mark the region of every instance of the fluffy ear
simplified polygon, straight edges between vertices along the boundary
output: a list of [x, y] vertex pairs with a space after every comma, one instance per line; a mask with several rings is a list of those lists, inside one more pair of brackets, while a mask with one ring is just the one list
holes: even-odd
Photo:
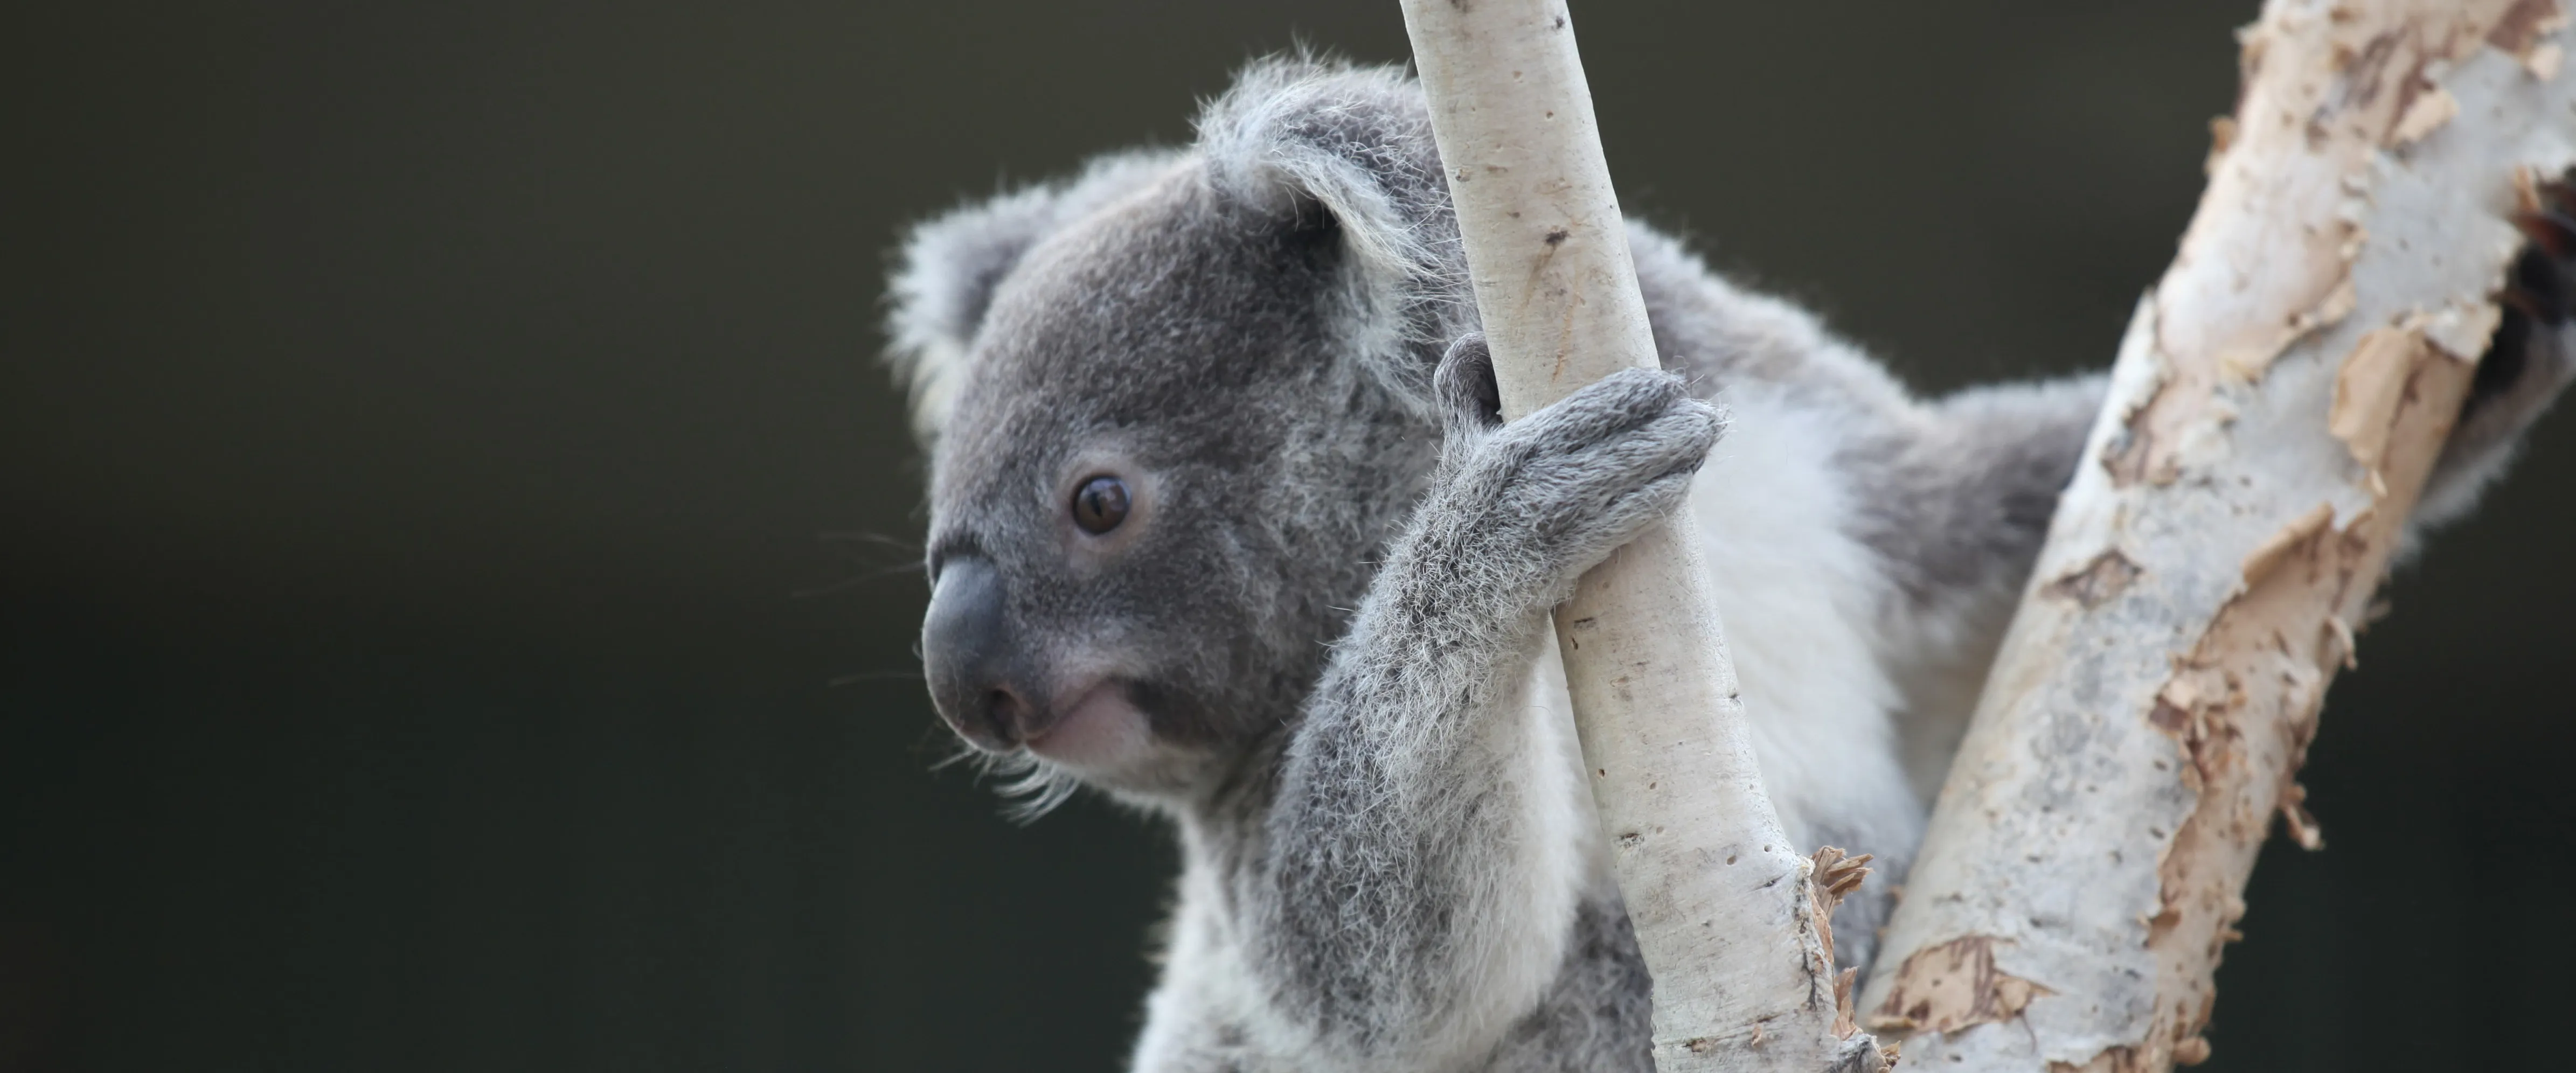
[[925, 444], [933, 440], [946, 417], [963, 360], [982, 323], [996, 288], [1031, 248], [1058, 229], [1101, 206], [1148, 184], [1171, 168], [1180, 154], [1167, 150], [1145, 150], [1097, 158], [1072, 179], [1027, 188], [961, 207], [912, 227], [901, 244], [890, 279], [887, 359], [909, 394], [914, 430]]
[[1346, 244], [1374, 269], [1410, 273], [1441, 264], [1455, 240], [1454, 222], [1422, 92], [1416, 82], [1393, 67], [1360, 67], [1296, 57], [1261, 61], [1241, 72], [1231, 90], [1205, 108], [1196, 129], [1213, 188], [1241, 203], [1272, 212], [1301, 214], [1321, 209], [1343, 231]]
[[1206, 108], [1197, 123], [1197, 144], [1213, 190], [1222, 198], [1260, 212], [1337, 230], [1359, 276], [1355, 295], [1376, 339], [1351, 339], [1360, 352], [1394, 359], [1395, 380], [1411, 395], [1423, 394], [1431, 366], [1451, 336], [1471, 326], [1472, 311], [1448, 188], [1431, 130], [1428, 107], [1417, 82], [1394, 67], [1359, 67], [1300, 56], [1261, 61], [1243, 71], [1232, 88]]

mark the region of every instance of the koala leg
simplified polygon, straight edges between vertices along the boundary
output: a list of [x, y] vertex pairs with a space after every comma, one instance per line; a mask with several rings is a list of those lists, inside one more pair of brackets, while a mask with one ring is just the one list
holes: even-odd
[[1687, 394], [1678, 376], [1644, 369], [1617, 374], [1508, 426], [1495, 420], [1491, 372], [1479, 338], [1453, 346], [1436, 379], [1447, 419], [1443, 457], [1431, 490], [1397, 541], [1329, 664], [1289, 747], [1260, 849], [1236, 883], [1266, 997], [1323, 1050], [1355, 1063], [1431, 1069], [1487, 1052], [1537, 1004], [1565, 963], [1587, 877], [1578, 781], [1553, 749], [1527, 685], [1550, 607], [1570, 593], [1578, 574], [1677, 508], [1722, 427], [1717, 412]]
[[2480, 364], [2455, 429], [2429, 480], [2411, 526], [2418, 534], [2467, 514], [2486, 485], [2503, 472], [2527, 430], [2576, 375], [2576, 278], [2576, 172], [2538, 187], [2540, 205], [2515, 217], [2529, 241], [2513, 263], [2504, 291], [2502, 319]]

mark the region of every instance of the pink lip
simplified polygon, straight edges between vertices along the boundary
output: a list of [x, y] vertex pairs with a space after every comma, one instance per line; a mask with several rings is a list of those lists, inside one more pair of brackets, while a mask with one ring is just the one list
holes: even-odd
[[1053, 706], [1053, 710], [1061, 714], [1040, 731], [1027, 737], [1023, 743], [1033, 748], [1088, 718], [1097, 718], [1100, 709], [1123, 704], [1122, 690], [1114, 681], [1102, 680], [1075, 691], [1068, 691], [1067, 698]]
[[1066, 702], [1054, 710], [1063, 713], [1045, 729], [1024, 739], [1023, 746], [1032, 752], [1058, 762], [1081, 767], [1118, 764], [1120, 758], [1138, 747], [1144, 730], [1142, 718], [1127, 698], [1123, 687], [1114, 681], [1102, 680], [1066, 693]]

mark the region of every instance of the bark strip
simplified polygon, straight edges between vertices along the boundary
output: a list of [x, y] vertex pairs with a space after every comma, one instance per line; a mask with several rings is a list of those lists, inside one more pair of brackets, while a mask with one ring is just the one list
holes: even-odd
[[2241, 894], [2275, 812], [2304, 844], [2318, 839], [2296, 780], [2331, 676], [2341, 667], [2499, 316], [2494, 299], [2519, 239], [2509, 219], [2523, 175], [2556, 174], [2576, 158], [2576, 91], [2556, 76], [2569, 34], [2558, 0], [2273, 0], [2243, 38], [2244, 87], [2236, 115], [2217, 124], [2210, 185], [2169, 272], [2142, 302], [2121, 348], [2109, 395], [1954, 766], [1862, 1006], [1872, 1030], [1908, 1034], [1908, 1059], [1957, 1073], [2161, 1070], [2206, 1059], [2213, 972], [2245, 906]]
[[[1879, 1070], [1886, 1062], [1874, 1042], [1839, 1019], [1829, 937], [1819, 917], [1857, 876], [1844, 863], [1812, 861], [1789, 844], [1760, 782], [1692, 521], [1686, 511], [1590, 571], [1555, 616], [1583, 752], [1628, 909], [1654, 981], [1654, 1056], [1659, 1070]], [[1449, 183], [1506, 417], [1518, 417], [1620, 368], [1658, 364], [1567, 12], [1557, 0], [1404, 0], [1403, 8]], [[1811, 882], [1820, 865], [1833, 865], [1821, 890]]]

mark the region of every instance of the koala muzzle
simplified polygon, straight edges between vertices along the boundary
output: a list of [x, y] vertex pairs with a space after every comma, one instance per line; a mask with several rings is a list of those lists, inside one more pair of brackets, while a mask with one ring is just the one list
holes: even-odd
[[1049, 719], [1009, 619], [1004, 582], [991, 563], [979, 557], [961, 557], [943, 565], [923, 627], [922, 655], [934, 703], [947, 723], [970, 742], [988, 750], [1008, 749], [1045, 730]]

